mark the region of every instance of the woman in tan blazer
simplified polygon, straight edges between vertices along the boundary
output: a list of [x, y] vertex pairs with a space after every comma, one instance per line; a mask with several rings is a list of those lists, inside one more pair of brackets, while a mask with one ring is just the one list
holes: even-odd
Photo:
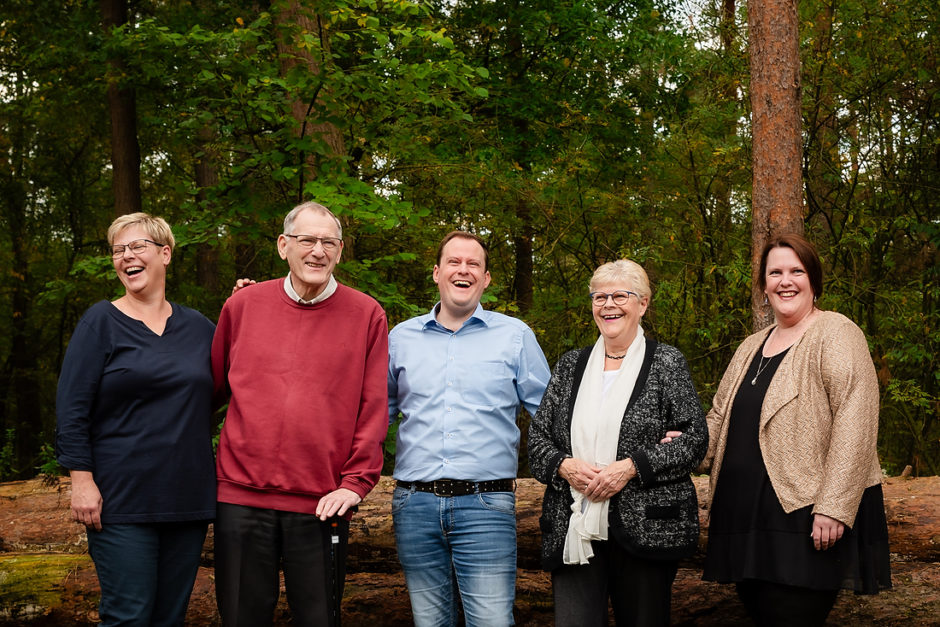
[[770, 241], [762, 252], [759, 280], [776, 324], [749, 337], [740, 345], [722, 378], [707, 419], [709, 430], [709, 450], [701, 470], [710, 472], [711, 495], [709, 541], [703, 579], [734, 584], [752, 619], [759, 625], [823, 625], [840, 588], [871, 594], [890, 586], [887, 530], [876, 447], [880, 390], [863, 331], [841, 314], [816, 309], [815, 302], [822, 292], [822, 268], [814, 246], [798, 234], [786, 234]]

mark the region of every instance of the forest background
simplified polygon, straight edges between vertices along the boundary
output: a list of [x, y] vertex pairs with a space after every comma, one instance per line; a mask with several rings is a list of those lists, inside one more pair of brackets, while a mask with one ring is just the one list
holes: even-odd
[[[216, 319], [236, 277], [273, 278], [286, 273], [274, 245], [284, 213], [301, 200], [315, 199], [339, 213], [347, 226], [339, 279], [378, 298], [393, 324], [429, 309], [438, 297], [430, 276], [438, 240], [454, 227], [472, 230], [488, 241], [493, 283], [483, 298], [486, 307], [521, 317], [533, 327], [550, 362], [595, 338], [586, 282], [597, 264], [620, 257], [635, 259], [650, 273], [654, 294], [644, 324], [652, 335], [684, 352], [706, 408], [735, 347], [751, 331], [751, 137], [746, 5], [737, 0], [274, 0], [4, 0], [0, 18], [0, 479], [22, 478], [53, 468], [56, 379], [71, 331], [87, 307], [122, 290], [104, 249], [106, 228], [116, 215], [142, 209], [168, 219], [179, 241], [168, 276], [168, 297]], [[820, 249], [826, 276], [820, 307], [843, 312], [861, 326], [868, 338], [882, 390], [879, 451], [884, 469], [893, 475], [909, 464], [915, 475], [940, 475], [940, 73], [940, 14], [934, 0], [799, 0], [801, 58], [803, 229]]]

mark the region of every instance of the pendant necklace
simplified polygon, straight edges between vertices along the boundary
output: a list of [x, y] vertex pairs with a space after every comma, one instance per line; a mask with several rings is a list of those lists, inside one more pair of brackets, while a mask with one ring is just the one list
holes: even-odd
[[750, 382], [752, 386], [756, 385], [757, 380], [759, 376], [770, 364], [773, 358], [768, 358], [767, 363], [768, 364], [764, 365], [764, 358], [762, 353], [760, 357], [759, 366], [757, 372]]

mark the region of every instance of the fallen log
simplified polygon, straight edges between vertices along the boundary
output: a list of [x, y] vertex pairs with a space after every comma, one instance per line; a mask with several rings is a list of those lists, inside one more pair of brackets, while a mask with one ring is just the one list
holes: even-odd
[[[38, 479], [0, 484], [0, 625], [36, 621], [43, 625], [90, 625], [96, 623], [97, 585], [93, 565], [87, 556], [84, 528], [69, 519], [70, 484], [67, 477], [49, 481]], [[894, 589], [876, 596], [863, 598], [842, 592], [831, 619], [832, 624], [934, 625], [940, 622], [940, 487], [940, 477], [886, 479], [884, 487], [892, 555]], [[411, 625], [407, 594], [397, 560], [389, 505], [394, 482], [384, 477], [374, 491], [364, 500], [351, 526], [347, 586], [344, 598], [344, 625]], [[519, 575], [517, 581], [516, 622], [521, 625], [551, 624], [550, 578], [538, 568], [540, 536], [538, 522], [543, 486], [531, 479], [520, 479], [517, 490]], [[727, 625], [748, 624], [732, 588], [700, 581], [700, 555], [682, 564], [674, 588], [674, 624], [684, 625]], [[212, 541], [210, 533], [187, 619], [189, 625], [217, 625], [212, 572]], [[703, 503], [708, 478], [695, 477], [696, 488]], [[286, 622], [287, 610], [282, 601], [278, 611], [278, 625]], [[703, 529], [700, 549], [707, 540]]]

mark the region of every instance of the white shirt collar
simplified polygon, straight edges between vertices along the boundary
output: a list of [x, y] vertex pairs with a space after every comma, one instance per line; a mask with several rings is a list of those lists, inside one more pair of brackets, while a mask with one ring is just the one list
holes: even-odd
[[310, 300], [305, 300], [300, 297], [292, 286], [290, 271], [284, 282], [284, 289], [288, 296], [293, 300], [303, 305], [312, 305], [324, 301], [335, 293], [338, 284], [332, 274], [331, 275], [324, 290], [317, 296]]

